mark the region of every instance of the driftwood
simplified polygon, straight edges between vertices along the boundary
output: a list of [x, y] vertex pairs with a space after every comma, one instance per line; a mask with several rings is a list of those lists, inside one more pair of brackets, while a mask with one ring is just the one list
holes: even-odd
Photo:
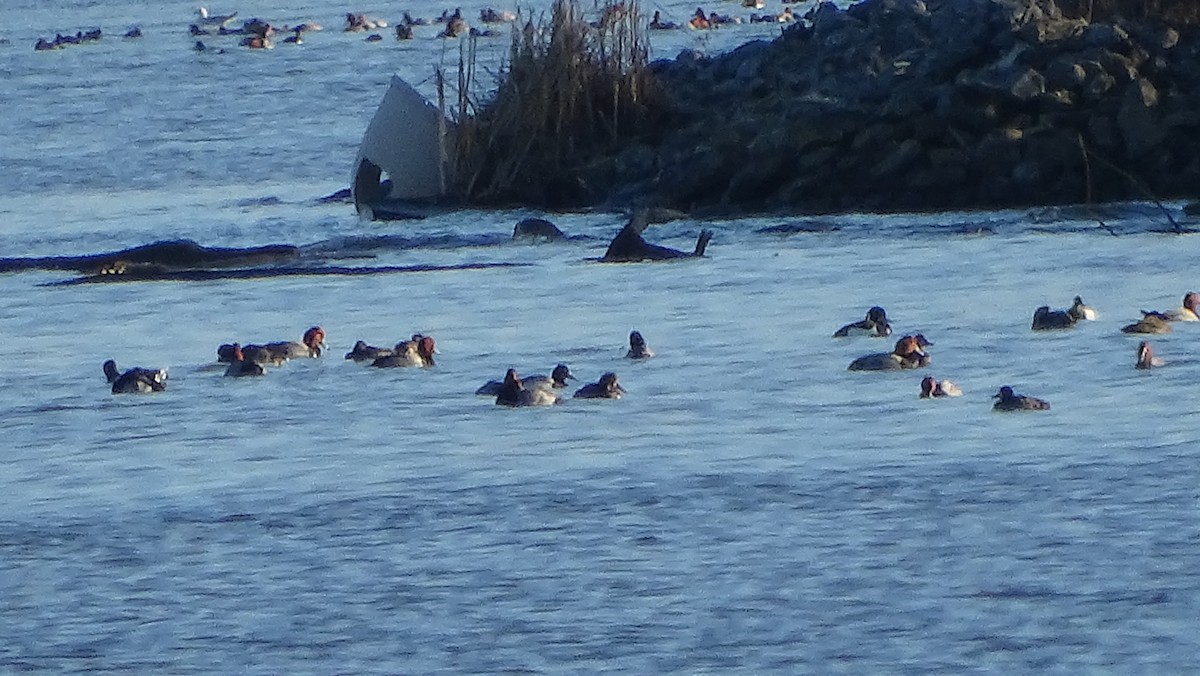
[[79, 256], [30, 257], [26, 258], [0, 258], [0, 272], [14, 272], [38, 269], [49, 270], [73, 270], [98, 275], [122, 274], [132, 268], [147, 267], [165, 270], [188, 270], [270, 265], [291, 262], [300, 257], [299, 249], [291, 245], [273, 245], [245, 248], [214, 248], [202, 246], [191, 240], [157, 242], [114, 252]]
[[665, 260], [703, 256], [707, 245], [713, 234], [709, 229], [701, 230], [694, 251], [690, 253], [646, 242], [642, 235], [649, 223], [649, 211], [644, 209], [639, 209], [633, 215], [630, 220], [613, 239], [601, 260], [603, 262], [636, 262], [650, 260]]

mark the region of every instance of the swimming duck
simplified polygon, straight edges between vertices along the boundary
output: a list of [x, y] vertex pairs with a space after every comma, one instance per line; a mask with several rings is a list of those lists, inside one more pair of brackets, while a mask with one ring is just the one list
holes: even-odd
[[649, 24], [649, 28], [655, 30], [674, 30], [680, 27], [677, 23], [662, 19], [660, 10], [655, 10], [652, 19]]
[[235, 343], [233, 347], [232, 359], [225, 373], [225, 377], [246, 377], [261, 376], [265, 375], [265, 369], [261, 363], [247, 360], [244, 355], [241, 346]]
[[1162, 366], [1164, 362], [1161, 358], [1154, 356], [1153, 352], [1149, 343], [1143, 340], [1139, 345], [1137, 355], [1137, 360], [1134, 368], [1146, 370]]
[[1137, 322], [1122, 327], [1121, 331], [1130, 334], [1163, 334], [1172, 332], [1172, 328], [1169, 321], [1160, 313], [1151, 312], [1144, 315], [1142, 319]]
[[993, 411], [1050, 410], [1050, 403], [1035, 397], [1015, 394], [1012, 388], [1004, 385], [994, 397], [996, 401], [993, 407]]
[[1051, 311], [1049, 306], [1040, 306], [1035, 311], [1032, 322], [1031, 329], [1035, 331], [1046, 330], [1056, 330], [1073, 328], [1076, 322], [1075, 317], [1068, 311], [1060, 311], [1062, 310]]
[[326, 334], [320, 326], [313, 326], [306, 330], [300, 342], [293, 341], [268, 343], [264, 346], [275, 359], [312, 358], [321, 357], [322, 349]]
[[303, 32], [302, 28], [298, 27], [292, 29], [293, 35], [290, 36], [283, 39], [283, 43], [288, 44], [303, 44], [302, 32]]
[[892, 331], [884, 309], [878, 306], [869, 308], [865, 319], [842, 327], [833, 333], [833, 337], [844, 337], [856, 335], [862, 335], [874, 337], [885, 337], [890, 336]]
[[1096, 310], [1084, 304], [1080, 296], [1075, 296], [1073, 300], [1073, 305], [1066, 311], [1077, 321], [1095, 321], [1098, 315]]
[[350, 352], [346, 353], [345, 359], [358, 362], [365, 361], [373, 361], [382, 357], [386, 357], [392, 355], [394, 351], [392, 348], [381, 348], [369, 345], [365, 341], [359, 340], [355, 344]]
[[105, 361], [102, 368], [107, 380], [112, 385], [112, 394], [131, 393], [144, 393], [164, 391], [167, 377], [166, 369], [149, 369], [138, 367], [131, 368], [122, 373], [117, 368], [115, 361], [110, 359]]
[[625, 392], [618, 381], [617, 375], [612, 372], [607, 372], [602, 375], [598, 382], [585, 385], [579, 389], [574, 393], [573, 398], [580, 398], [589, 399], [600, 398], [619, 399]]
[[371, 366], [380, 368], [403, 367], [425, 367], [425, 362], [418, 351], [418, 345], [415, 341], [407, 340], [396, 344], [390, 354], [379, 357], [372, 361]]
[[[553, 389], [561, 389], [567, 385], [567, 380], [575, 378], [566, 364], [558, 364], [552, 371], [550, 375], [538, 374], [527, 376], [520, 380], [525, 388], [537, 387], [547, 387]], [[503, 387], [503, 381], [492, 380], [479, 387], [475, 392], [476, 395], [497, 395]]]
[[507, 372], [501, 388], [497, 395], [495, 403], [499, 405], [513, 407], [554, 405], [559, 402], [559, 397], [546, 387], [539, 387], [525, 388], [515, 370], [510, 368]]
[[1162, 313], [1168, 321], [1200, 321], [1200, 293], [1189, 291], [1184, 297], [1180, 308]]
[[200, 6], [197, 10], [197, 24], [206, 27], [221, 27], [226, 25], [239, 15], [237, 11], [225, 15], [211, 14], [206, 6]]
[[892, 352], [870, 354], [857, 358], [849, 365], [848, 370], [853, 371], [886, 371], [918, 368], [928, 366], [931, 362], [929, 355], [923, 350], [924, 346], [933, 344], [924, 339], [922, 334], [917, 336], [905, 336], [898, 340]]
[[634, 330], [630, 334], [629, 338], [630, 348], [626, 354], [626, 358], [633, 359], [646, 359], [655, 355], [650, 349], [639, 331]]
[[921, 381], [921, 391], [919, 397], [923, 399], [928, 398], [957, 397], [962, 395], [961, 389], [951, 381], [945, 380], [940, 381], [928, 376]]
[[455, 38], [468, 33], [469, 27], [466, 21], [462, 18], [460, 9], [456, 8], [455, 12], [447, 18], [445, 29], [440, 33], [440, 37], [451, 38]]
[[693, 16], [689, 19], [688, 26], [692, 29], [703, 30], [709, 29], [714, 27], [705, 14], [702, 8], [698, 7], [697, 8]]
[[413, 30], [411, 25], [404, 23], [396, 24], [395, 31], [395, 36], [396, 40], [409, 40], [413, 39]]

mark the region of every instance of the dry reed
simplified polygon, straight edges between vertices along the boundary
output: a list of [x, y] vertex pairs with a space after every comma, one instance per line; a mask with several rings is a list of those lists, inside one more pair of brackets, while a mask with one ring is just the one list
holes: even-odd
[[484, 203], [534, 202], [543, 204], [568, 203], [579, 197], [578, 172], [581, 159], [610, 146], [632, 133], [654, 112], [656, 98], [647, 66], [647, 48], [644, 25], [635, 2], [621, 2], [598, 7], [599, 18], [589, 23], [575, 0], [555, 0], [548, 21], [518, 20], [509, 55], [497, 78], [495, 92], [481, 101], [470, 95], [477, 85], [474, 47], [464, 47], [458, 66], [457, 96], [449, 115], [457, 124], [450, 154], [452, 191], [463, 200]]

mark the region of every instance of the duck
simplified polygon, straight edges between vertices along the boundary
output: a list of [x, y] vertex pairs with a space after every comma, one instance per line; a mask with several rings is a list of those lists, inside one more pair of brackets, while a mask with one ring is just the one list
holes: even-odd
[[1050, 404], [1044, 400], [1035, 397], [1015, 394], [1011, 386], [1003, 386], [993, 398], [998, 399], [993, 406], [993, 411], [1015, 411], [1038, 410], [1050, 410]]
[[1162, 366], [1164, 362], [1162, 359], [1154, 355], [1150, 345], [1147, 341], [1143, 341], [1138, 345], [1137, 360], [1135, 364], [1135, 369], [1146, 370]]
[[456, 8], [455, 12], [446, 18], [445, 24], [445, 28], [438, 36], [448, 38], [456, 38], [469, 32], [469, 27], [467, 23], [461, 16], [461, 9]]
[[1169, 320], [1165, 318], [1163, 314], [1154, 312], [1150, 312], [1145, 314], [1142, 319], [1134, 323], [1122, 327], [1121, 332], [1129, 334], [1164, 334], [1173, 332]]
[[693, 29], [700, 30], [706, 30], [714, 27], [705, 14], [702, 8], [698, 7], [695, 12], [688, 22], [688, 26]]
[[674, 30], [680, 28], [679, 24], [661, 18], [661, 12], [656, 9], [649, 24], [649, 28], [653, 30]]
[[496, 405], [512, 407], [539, 406], [547, 406], [559, 403], [559, 397], [546, 387], [539, 387], [525, 388], [515, 369], [509, 368], [506, 373], [502, 386], [496, 397]]
[[167, 369], [149, 369], [138, 367], [131, 368], [122, 373], [118, 369], [115, 361], [110, 359], [104, 362], [102, 368], [113, 394], [161, 392], [165, 390], [165, 381], [167, 377]]
[[1187, 322], [1200, 321], [1200, 293], [1190, 291], [1185, 294], [1182, 303], [1182, 307], [1159, 314], [1169, 321], [1183, 321]]
[[322, 353], [322, 348], [325, 338], [325, 333], [320, 326], [313, 326], [305, 331], [300, 342], [292, 341], [267, 343], [264, 347], [277, 359], [318, 358]]
[[411, 16], [410, 12], [406, 11], [403, 14], [402, 23], [409, 26], [422, 26], [429, 25], [429, 21], [424, 18], [415, 18]]
[[204, 6], [200, 6], [197, 10], [197, 19], [196, 23], [201, 26], [210, 27], [223, 27], [237, 17], [238, 13], [237, 11], [227, 14], [210, 14], [209, 10]]
[[233, 346], [233, 352], [231, 361], [224, 375], [227, 377], [248, 377], [261, 376], [265, 375], [266, 370], [262, 364], [258, 362], [247, 360], [244, 355], [241, 346], [235, 343]]
[[1084, 303], [1079, 295], [1074, 297], [1072, 306], [1066, 311], [1077, 321], [1093, 321], [1097, 319], [1098, 315], [1097, 311]]
[[425, 363], [418, 352], [416, 342], [408, 340], [397, 343], [390, 354], [376, 358], [371, 364], [372, 367], [382, 368], [403, 367], [423, 367]]
[[282, 42], [286, 44], [303, 44], [303, 40], [302, 36], [303, 28], [297, 27], [292, 29], [293, 35], [284, 38]]
[[394, 350], [391, 348], [382, 348], [369, 345], [364, 340], [357, 340], [351, 351], [347, 353], [344, 358], [347, 360], [353, 360], [356, 362], [369, 361], [373, 361], [382, 357], [392, 356]]
[[395, 36], [396, 40], [409, 40], [413, 39], [413, 30], [411, 25], [406, 23], [400, 23], [395, 26]]
[[1077, 320], [1069, 311], [1056, 310], [1052, 311], [1049, 306], [1044, 305], [1036, 308], [1030, 329], [1035, 331], [1068, 329], [1073, 328]]
[[629, 338], [630, 348], [626, 354], [626, 358], [633, 359], [646, 359], [654, 356], [654, 352], [649, 348], [639, 331], [635, 330], [630, 333]]
[[605, 372], [596, 383], [590, 383], [580, 388], [574, 393], [573, 398], [582, 399], [595, 399], [599, 398], [616, 399], [620, 399], [625, 392], [619, 383], [617, 375], [613, 372]]
[[503, 11], [492, 8], [485, 8], [480, 10], [480, 20], [484, 23], [512, 23], [518, 18], [514, 12], [505, 10]]
[[939, 381], [931, 377], [927, 376], [921, 382], [921, 391], [919, 397], [923, 399], [930, 398], [955, 397], [962, 396], [962, 390], [956, 385], [948, 380], [943, 380]]
[[[566, 387], [568, 379], [576, 379], [566, 364], [558, 364], [552, 371], [550, 375], [538, 374], [527, 376], [521, 380], [525, 387], [548, 387], [554, 389], [560, 389]], [[475, 390], [475, 395], [497, 395], [504, 385], [502, 381], [491, 380]]]
[[886, 337], [891, 335], [892, 331], [884, 308], [875, 305], [869, 309], [864, 320], [843, 326], [834, 333], [832, 337], [844, 337], [860, 335], [875, 337]]
[[885, 371], [918, 368], [928, 366], [931, 362], [929, 355], [923, 350], [924, 346], [933, 345], [921, 335], [916, 336], [905, 336], [898, 340], [892, 352], [870, 354], [857, 358], [849, 365], [848, 370], [853, 371]]

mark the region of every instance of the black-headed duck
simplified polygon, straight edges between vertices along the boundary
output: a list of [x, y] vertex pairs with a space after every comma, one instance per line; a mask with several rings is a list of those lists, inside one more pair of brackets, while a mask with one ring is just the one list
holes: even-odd
[[921, 382], [921, 391], [919, 397], [923, 399], [930, 398], [955, 397], [962, 396], [962, 390], [956, 385], [948, 380], [943, 380], [939, 381], [933, 378], [927, 376]]
[[1036, 309], [1032, 320], [1031, 329], [1035, 331], [1068, 329], [1073, 328], [1077, 320], [1069, 311], [1056, 310], [1052, 311], [1049, 306], [1044, 305]]
[[646, 359], [654, 356], [654, 352], [648, 347], [645, 340], [639, 331], [635, 330], [630, 333], [629, 340], [630, 347], [625, 358], [634, 359]]
[[1015, 394], [1011, 386], [1003, 386], [994, 397], [997, 400], [993, 406], [993, 410], [1000, 411], [1050, 410], [1050, 404], [1044, 400], [1035, 397]]
[[[560, 389], [567, 386], [567, 380], [575, 378], [566, 364], [558, 364], [552, 371], [550, 375], [538, 374], [527, 376], [521, 379], [523, 386], [528, 387], [549, 387], [553, 389]], [[475, 395], [497, 395], [503, 387], [503, 381], [491, 380], [480, 387], [476, 390]]]
[[580, 388], [574, 393], [573, 398], [590, 399], [600, 398], [619, 399], [626, 392], [619, 383], [617, 375], [611, 371], [603, 374], [597, 382], [588, 384]]
[[874, 306], [869, 309], [864, 320], [843, 326], [834, 333], [832, 337], [864, 336], [877, 337], [886, 337], [891, 335], [892, 331], [884, 307]]
[[1074, 297], [1072, 306], [1066, 311], [1077, 321], [1093, 321], [1097, 319], [1098, 315], [1097, 311], [1084, 303], [1081, 297], [1077, 295]]
[[144, 393], [164, 391], [167, 377], [166, 369], [149, 369], [138, 367], [131, 368], [122, 373], [118, 369], [115, 361], [110, 359], [105, 361], [102, 368], [107, 380], [112, 385], [112, 394], [133, 393]]
[[546, 406], [558, 403], [560, 398], [547, 387], [536, 387], [526, 388], [514, 369], [509, 368], [506, 373], [504, 381], [495, 401], [496, 405], [512, 407], [539, 406]]

